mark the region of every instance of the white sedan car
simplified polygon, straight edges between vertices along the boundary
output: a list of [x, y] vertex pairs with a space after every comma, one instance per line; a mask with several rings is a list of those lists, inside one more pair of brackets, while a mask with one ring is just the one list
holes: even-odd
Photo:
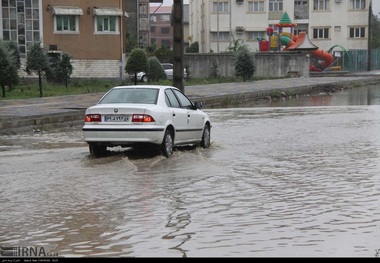
[[137, 147], [146, 145], [157, 146], [156, 148], [161, 151], [164, 156], [169, 157], [173, 152], [173, 147], [181, 145], [199, 145], [205, 148], [210, 147], [210, 140], [211, 122], [207, 114], [201, 110], [202, 104], [199, 102], [193, 102], [177, 88], [170, 86], [144, 85], [134, 85], [132, 86], [118, 86], [111, 89], [103, 96], [97, 104], [87, 109], [85, 115], [85, 122], [82, 128], [84, 139], [89, 145], [90, 154], [95, 157], [102, 156], [106, 151], [108, 147], [120, 146], [123, 147]]
[[[169, 63], [161, 63], [161, 64], [164, 69], [167, 79], [172, 80], [173, 78], [173, 64]], [[137, 82], [148, 82], [148, 75], [144, 72], [138, 72], [137, 75]], [[184, 70], [184, 77], [186, 80], [187, 76], [187, 72], [185, 68]], [[134, 81], [134, 75], [133, 73], [130, 77], [131, 80]]]

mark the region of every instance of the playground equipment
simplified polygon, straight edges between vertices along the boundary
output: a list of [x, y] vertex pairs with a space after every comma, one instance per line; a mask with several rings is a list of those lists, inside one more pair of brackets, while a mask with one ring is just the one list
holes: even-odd
[[[336, 57], [333, 53], [335, 46], [326, 51], [319, 48], [313, 44], [308, 36], [307, 32], [302, 32], [298, 35], [294, 35], [294, 28], [298, 25], [292, 22], [287, 13], [285, 11], [279, 23], [274, 24], [277, 29], [277, 35], [275, 35], [274, 28], [270, 27], [266, 29], [269, 40], [264, 39], [259, 39], [259, 48], [260, 52], [271, 51], [309, 51], [312, 57], [310, 67], [310, 71], [323, 71], [328, 69], [333, 70], [339, 70], [342, 68], [338, 63], [342, 54], [338, 52]], [[283, 30], [285, 28], [289, 28], [288, 32]], [[340, 47], [345, 52], [345, 48]]]

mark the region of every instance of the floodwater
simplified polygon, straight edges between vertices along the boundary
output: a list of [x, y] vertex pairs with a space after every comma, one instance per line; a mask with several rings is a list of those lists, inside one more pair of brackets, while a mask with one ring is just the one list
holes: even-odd
[[142, 152], [116, 150], [104, 158], [90, 159], [87, 145], [83, 143], [80, 127], [55, 132], [51, 131], [0, 137], [0, 144], [0, 240], [2, 246], [40, 246], [63, 257], [380, 257], [380, 86], [317, 96], [270, 102], [256, 103], [248, 107], [205, 110], [212, 118], [212, 144], [209, 149], [180, 147], [170, 158]]

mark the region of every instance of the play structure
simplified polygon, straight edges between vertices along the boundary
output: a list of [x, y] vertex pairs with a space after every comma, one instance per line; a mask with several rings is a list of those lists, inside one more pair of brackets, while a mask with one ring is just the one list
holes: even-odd
[[[316, 71], [320, 72], [328, 70], [341, 70], [341, 65], [339, 65], [339, 60], [341, 60], [346, 50], [342, 47], [338, 45], [334, 46], [327, 51], [321, 49], [312, 43], [307, 33], [308, 32], [301, 32], [297, 35], [294, 34], [294, 28], [298, 25], [292, 22], [286, 11], [279, 22], [274, 25], [276, 28], [270, 27], [266, 30], [269, 37], [269, 41], [264, 38], [259, 39], [259, 48], [260, 52], [273, 51], [305, 51], [310, 52], [311, 56], [310, 65], [309, 67], [310, 71]], [[278, 30], [275, 35], [275, 28]], [[341, 49], [338, 51], [335, 49], [337, 48]]]

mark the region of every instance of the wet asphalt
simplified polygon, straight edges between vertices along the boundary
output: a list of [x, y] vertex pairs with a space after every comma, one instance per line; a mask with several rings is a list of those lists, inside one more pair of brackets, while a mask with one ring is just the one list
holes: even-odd
[[[185, 94], [193, 100], [202, 101], [205, 108], [219, 107], [228, 99], [238, 101], [246, 101], [263, 98], [270, 96], [273, 92], [278, 93], [282, 92], [285, 94], [290, 91], [292, 94], [299, 93], [307, 93], [317, 87], [334, 86], [346, 88], [355, 86], [380, 83], [380, 71], [372, 71], [363, 73], [346, 76], [312, 77], [306, 77], [265, 80], [246, 82], [214, 84], [208, 85], [185, 86]], [[83, 121], [83, 115], [86, 108], [97, 103], [104, 93], [92, 93], [94, 94], [73, 95], [27, 99], [9, 100], [0, 100], [0, 134], [4, 134], [16, 131], [35, 129], [44, 125], [53, 125], [66, 124], [71, 125]]]

